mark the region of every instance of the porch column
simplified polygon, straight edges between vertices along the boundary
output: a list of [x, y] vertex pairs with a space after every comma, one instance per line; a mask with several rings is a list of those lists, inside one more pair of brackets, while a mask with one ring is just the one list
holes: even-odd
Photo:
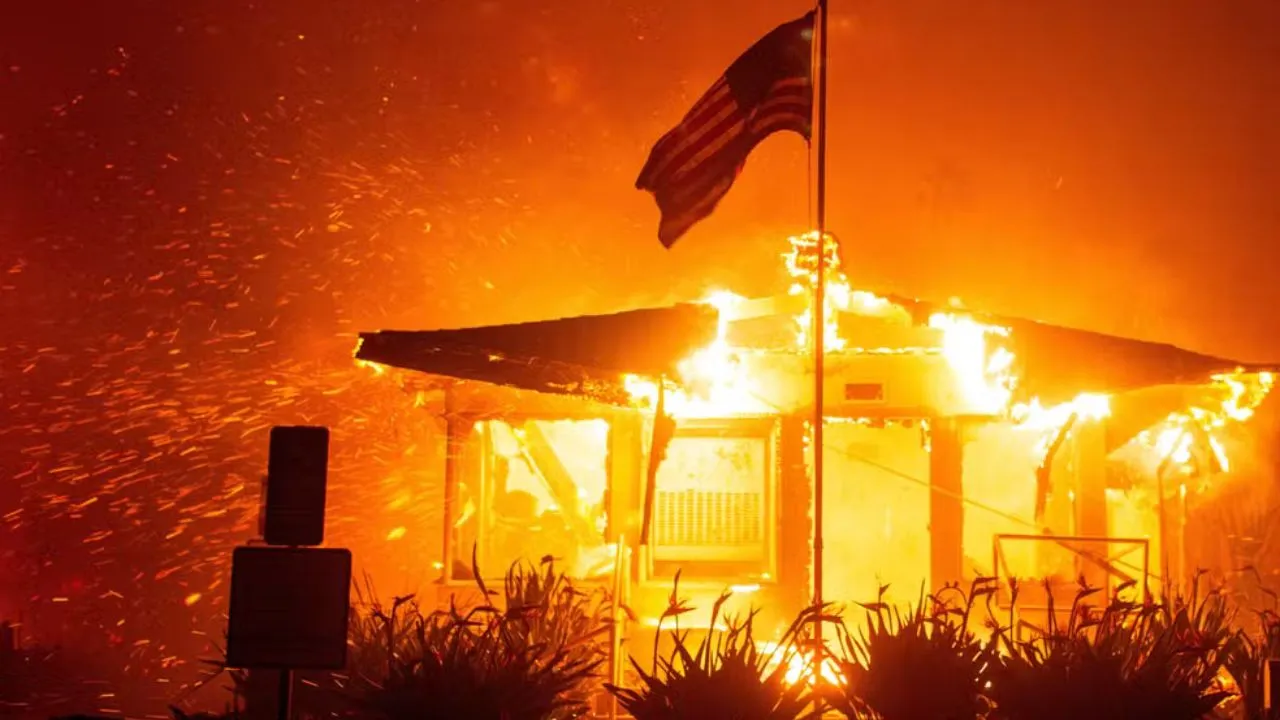
[[[1075, 440], [1076, 452], [1076, 468], [1074, 504], [1076, 535], [1092, 538], [1106, 538], [1109, 533], [1106, 494], [1106, 464], [1105, 423], [1097, 421], [1081, 422], [1077, 427]], [[1095, 563], [1086, 561], [1082, 559], [1080, 570], [1090, 587], [1107, 588], [1107, 573]], [[1100, 542], [1083, 543], [1081, 550], [1105, 558], [1119, 549]]]
[[621, 534], [630, 547], [638, 542], [640, 530], [639, 508], [642, 498], [645, 458], [643, 450], [643, 419], [638, 411], [618, 410], [609, 415], [607, 474], [608, 511], [607, 542], [616, 542]]
[[[445, 417], [446, 427], [446, 448], [444, 473], [443, 540], [443, 558], [442, 581], [447, 582], [455, 577], [455, 560], [461, 549], [469, 569], [471, 548], [457, 548], [458, 532], [455, 526], [460, 513], [458, 488], [461, 481], [465, 479], [473, 483], [479, 479], [478, 455], [468, 452], [468, 444], [475, 426], [475, 419], [448, 412]], [[476, 488], [471, 486], [472, 498], [476, 498]]]
[[955, 417], [939, 417], [930, 421], [930, 587], [936, 590], [949, 583], [963, 584], [963, 541], [964, 531], [963, 478], [964, 444], [963, 421]]

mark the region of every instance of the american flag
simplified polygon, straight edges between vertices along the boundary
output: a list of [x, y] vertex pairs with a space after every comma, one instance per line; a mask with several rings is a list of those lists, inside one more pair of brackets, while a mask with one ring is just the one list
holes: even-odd
[[636, 188], [653, 193], [661, 213], [659, 240], [668, 248], [698, 222], [710, 214], [732, 185], [754, 147], [773, 132], [790, 130], [810, 139], [813, 112], [812, 43], [815, 13], [811, 12], [801, 18], [777, 27], [742, 54], [699, 100], [683, 119], [656, 143], [636, 183]]

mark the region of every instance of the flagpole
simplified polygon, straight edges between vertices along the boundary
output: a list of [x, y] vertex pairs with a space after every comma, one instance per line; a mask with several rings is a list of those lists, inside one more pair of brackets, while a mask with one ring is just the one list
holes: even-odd
[[[813, 577], [814, 605], [823, 605], [823, 556], [824, 462], [823, 443], [825, 367], [826, 182], [828, 16], [828, 0], [817, 0], [818, 12], [818, 41], [819, 45], [817, 83], [817, 121], [816, 135], [817, 173], [816, 188], [817, 258], [812, 315], [815, 376], [814, 380], [813, 445], [814, 492], [813, 557], [814, 566]], [[815, 635], [815, 679], [819, 679], [822, 665], [822, 624], [818, 620]]]

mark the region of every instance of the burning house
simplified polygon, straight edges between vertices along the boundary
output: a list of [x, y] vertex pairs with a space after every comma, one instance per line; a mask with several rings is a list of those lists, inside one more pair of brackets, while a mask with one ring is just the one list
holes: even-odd
[[[485, 573], [499, 575], [513, 561], [551, 555], [578, 579], [613, 584], [644, 623], [657, 620], [679, 571], [682, 592], [703, 607], [728, 587], [742, 601], [788, 618], [810, 601], [812, 574], [811, 420], [815, 398], [805, 258], [817, 243], [809, 237], [793, 239], [787, 267], [795, 284], [786, 295], [751, 299], [722, 294], [705, 303], [500, 326], [431, 331], [382, 331], [362, 334], [356, 360], [398, 377], [416, 405], [438, 417], [447, 434], [440, 593], [471, 588], [472, 556]], [[1085, 578], [1094, 585], [1154, 592], [1186, 580], [1201, 563], [1187, 542], [1189, 519], [1231, 469], [1233, 440], [1272, 386], [1272, 369], [1153, 344], [854, 290], [838, 270], [830, 271], [825, 309], [825, 598], [837, 601], [868, 600], [887, 584], [890, 598], [913, 602], [921, 591], [982, 576]]]

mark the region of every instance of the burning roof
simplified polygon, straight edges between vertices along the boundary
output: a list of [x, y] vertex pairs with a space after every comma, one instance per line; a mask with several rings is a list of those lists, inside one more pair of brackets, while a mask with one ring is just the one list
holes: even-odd
[[[680, 362], [717, 340], [717, 311], [712, 305], [682, 305], [671, 307], [494, 326], [426, 331], [385, 331], [361, 333], [357, 360], [435, 375], [542, 392], [576, 395], [611, 404], [629, 405], [624, 376], [677, 377]], [[1171, 345], [1141, 341], [1018, 319], [982, 315], [988, 324], [1009, 329], [1009, 344], [1020, 365], [1018, 393], [1050, 403], [1065, 401], [1084, 393], [1111, 394], [1155, 386], [1209, 383], [1215, 375], [1254, 370], [1243, 363], [1184, 350]], [[936, 316], [938, 306], [888, 297], [891, 302], [925, 317]], [[845, 348], [834, 354], [892, 353], [910, 348]], [[859, 325], [854, 318], [840, 322], [842, 328]]]
[[[668, 411], [683, 417], [801, 412], [812, 402], [812, 364], [806, 358], [812, 328], [810, 294], [818, 242], [813, 234], [792, 239], [786, 266], [793, 281], [788, 295], [750, 299], [723, 292], [703, 303], [507, 325], [431, 331], [383, 331], [362, 334], [355, 358], [367, 363], [545, 394], [577, 397], [619, 407], [653, 407], [659, 382], [668, 384]], [[1153, 343], [1019, 319], [979, 314], [950, 306], [854, 290], [835, 260], [828, 265], [827, 302], [824, 312], [828, 379], [838, 395], [828, 408], [859, 393], [884, 408], [930, 415], [1000, 415], [1059, 427], [1069, 416], [1100, 417], [1112, 414], [1112, 398], [1135, 390], [1175, 386], [1200, 386], [1197, 397], [1138, 404], [1166, 416], [1184, 401], [1227, 415], [1251, 413], [1272, 386], [1272, 369]], [[926, 388], [911, 395], [899, 389], [910, 384]], [[856, 401], [843, 415], [860, 417]], [[826, 252], [835, 253], [834, 241], [827, 240]]]
[[[1051, 404], [1068, 401], [1082, 393], [1114, 394], [1147, 387], [1207, 383], [1215, 376], [1239, 372], [1259, 372], [1271, 370], [1266, 367], [1250, 367], [1245, 363], [1189, 351], [1169, 344], [1144, 341], [1010, 317], [973, 313], [967, 315], [988, 326], [1007, 329], [1008, 343], [1019, 364], [1019, 395]], [[956, 312], [938, 304], [886, 295], [888, 301], [907, 309], [917, 318], [935, 317], [938, 313]]]

